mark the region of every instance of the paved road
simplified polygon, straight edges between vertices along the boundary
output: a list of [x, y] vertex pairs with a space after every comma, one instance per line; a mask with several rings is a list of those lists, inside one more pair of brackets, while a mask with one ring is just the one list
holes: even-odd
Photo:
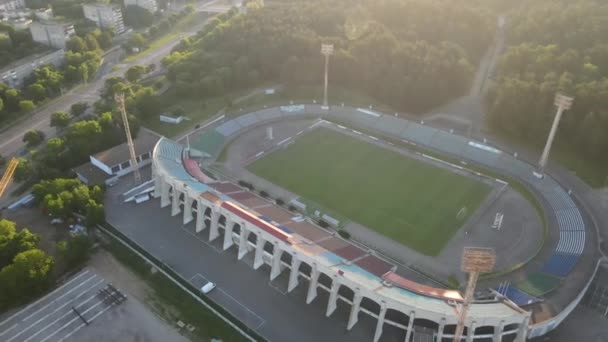
[[[105, 57], [104, 62], [98, 74], [93, 81], [85, 85], [80, 86], [59, 98], [55, 99], [49, 104], [39, 109], [34, 115], [5, 131], [0, 134], [0, 155], [7, 156], [17, 155], [24, 152], [22, 140], [24, 134], [28, 131], [34, 129], [40, 130], [45, 133], [47, 138], [55, 137], [57, 129], [50, 127], [50, 117], [52, 113], [59, 111], [69, 111], [70, 106], [74, 103], [84, 101], [92, 103], [99, 99], [99, 93], [108, 77], [122, 75], [131, 66], [137, 64], [141, 64], [145, 65], [153, 63], [159, 63], [179, 42], [179, 38], [162, 46], [130, 63], [120, 63], [119, 58], [121, 53], [120, 49], [109, 54]], [[206, 22], [205, 20], [191, 27], [188, 31], [184, 32], [184, 36], [189, 36], [194, 34], [203, 27]], [[214, 2], [210, 2], [198, 6], [199, 10]]]
[[107, 284], [105, 280], [90, 270], [85, 269], [58, 288], [44, 297], [0, 322], [0, 340], [7, 342], [50, 342], [67, 340], [85, 326], [119, 304], [107, 294], [99, 291], [105, 288]]

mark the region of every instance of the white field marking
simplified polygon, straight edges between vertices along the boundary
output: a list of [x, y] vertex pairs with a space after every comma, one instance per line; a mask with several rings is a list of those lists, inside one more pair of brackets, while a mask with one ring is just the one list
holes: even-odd
[[0, 332], [0, 336], [3, 336], [4, 335], [18, 326], [18, 324], [16, 324], [12, 325], [12, 326], [1, 333]]
[[281, 290], [278, 286], [274, 285], [272, 281], [269, 281], [268, 284], [270, 287], [274, 289], [282, 295], [285, 296], [287, 296], [287, 291], [285, 290], [286, 291]]
[[[22, 342], [27, 342], [29, 341], [60, 320], [73, 312], [69, 311], [63, 315], [52, 322], [48, 324], [41, 329], [39, 330], [33, 335], [29, 337], [25, 340]], [[94, 294], [86, 299], [85, 301], [76, 306], [77, 307], [88, 302], [92, 299], [98, 295]], [[17, 337], [22, 333], [27, 330], [26, 328], [26, 330], [22, 330], [19, 334], [14, 336], [10, 339], [5, 342], [9, 342], [13, 339]]]
[[394, 143], [390, 142], [386, 142], [391, 146], [395, 146]]
[[293, 138], [289, 137], [285, 139], [284, 139], [276, 144], [278, 145], [277, 146], [281, 145], [286, 142], [292, 139]]
[[298, 136], [296, 135], [301, 135], [303, 132], [304, 131], [300, 131], [295, 135]]
[[[79, 330], [86, 325], [85, 323], [81, 323], [81, 324], [66, 335], [61, 338], [56, 342], [62, 342], [70, 337]], [[115, 303], [112, 303], [107, 307], [90, 318], [88, 321], [89, 324], [95, 319], [115, 305]]]
[[233, 297], [220, 288], [219, 288], [216, 290], [222, 293], [233, 301], [238, 304], [251, 314], [256, 317], [261, 321], [266, 322], [262, 318], [253, 311], [246, 306], [241, 303]]
[[55, 310], [39, 319], [35, 322], [31, 324], [21, 331], [20, 334], [28, 330], [45, 319], [49, 316], [64, 308], [64, 307], [73, 302], [84, 294], [92, 288], [97, 286], [105, 280], [102, 279], [96, 283], [79, 294], [78, 295], [78, 296], [59, 307], [55, 309]]
[[[46, 337], [42, 340], [39, 342], [43, 342], [47, 340], [72, 323], [77, 320], [78, 320], [82, 319], [78, 316], [77, 316], [62, 326], [58, 329], [57, 329], [51, 334]], [[100, 305], [104, 302], [100, 301], [94, 305], [83, 312], [81, 314], [82, 316], [99, 305]], [[26, 341], [23, 342], [27, 342], [27, 339]], [[71, 313], [71, 312], [72, 311], [68, 312]]]
[[41, 311], [45, 309], [49, 306], [56, 303], [58, 300], [66, 296], [80, 287], [92, 279], [97, 277], [97, 275], [95, 274], [93, 275], [82, 282], [75, 287], [70, 290], [59, 297], [55, 298], [55, 299], [28, 316], [23, 319], [22, 321], [26, 321]]
[[379, 139], [373, 136], [370, 136], [368, 135], [369, 138], [373, 140], [378, 141]]
[[324, 123], [325, 122], [327, 121], [321, 119], [315, 122], [310, 126], [309, 125], [309, 129], [311, 129], [319, 125]]
[[354, 133], [360, 135], [362, 135], [362, 133], [358, 131], [354, 130], [351, 131]]
[[341, 125], [337, 125], [337, 127], [339, 127], [341, 129], [348, 129], [346, 127]]
[[222, 251], [215, 248], [214, 246], [198, 236], [197, 234], [193, 232], [182, 226], [182, 229], [188, 233], [190, 235], [191, 235], [209, 247], [213, 250], [219, 253], [223, 252]]
[[262, 151], [258, 153], [257, 153], [254, 158], [257, 158], [261, 156], [266, 152]]
[[11, 319], [27, 310], [33, 306], [46, 299], [57, 292], [70, 284], [75, 281], [80, 277], [85, 274], [86, 274], [90, 271], [89, 270], [85, 270], [76, 276], [72, 279], [56, 289], [45, 296], [16, 313], [12, 315], [5, 320], [1, 322], [0, 321], [0, 326], [4, 325], [7, 322], [11, 320]]

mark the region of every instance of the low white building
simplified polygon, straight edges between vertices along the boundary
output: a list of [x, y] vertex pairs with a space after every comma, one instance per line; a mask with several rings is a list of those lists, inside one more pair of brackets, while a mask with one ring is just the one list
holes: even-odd
[[12, 28], [17, 31], [25, 30], [29, 28], [32, 24], [32, 20], [28, 18], [6, 18], [6, 17], [0, 21], [0, 23], [6, 24]]
[[95, 23], [99, 28], [113, 28], [117, 34], [124, 33], [125, 29], [122, 12], [120, 6], [98, 3], [94, 3], [90, 4], [83, 4], [83, 12], [86, 19]]
[[64, 49], [68, 40], [75, 34], [74, 25], [68, 23], [64, 23], [52, 21], [39, 21], [31, 23], [30, 30], [33, 40], [42, 44], [55, 48]]
[[137, 6], [145, 9], [152, 13], [154, 13], [158, 11], [158, 5], [156, 0], [124, 0], [124, 5], [125, 7], [130, 6]]
[[0, 0], [0, 12], [14, 11], [14, 10], [22, 8], [25, 8], [25, 1], [23, 0]]
[[[128, 144], [124, 143], [95, 154], [89, 157], [90, 161], [74, 169], [74, 171], [79, 179], [87, 184], [110, 184], [115, 180], [134, 171], [136, 167], [131, 163]], [[149, 130], [142, 128], [134, 140], [134, 146], [137, 156], [138, 168], [151, 164], [151, 157], [153, 149], [160, 138], [160, 136]]]
[[0, 82], [4, 83], [13, 88], [18, 88], [22, 87], [24, 80], [32, 74], [34, 70], [42, 66], [51, 64], [57, 67], [61, 66], [63, 64], [65, 51], [60, 49], [49, 52], [38, 54], [21, 59], [5, 67], [0, 70]]

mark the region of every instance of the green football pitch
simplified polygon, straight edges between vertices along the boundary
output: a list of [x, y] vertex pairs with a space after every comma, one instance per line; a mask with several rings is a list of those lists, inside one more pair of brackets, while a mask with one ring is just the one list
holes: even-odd
[[[299, 195], [416, 250], [427, 255], [437, 255], [466, 220], [484, 200], [491, 191], [491, 187], [474, 179], [454, 173], [449, 170], [416, 160], [356, 138], [321, 127], [302, 136], [288, 147], [274, 152], [249, 165], [248, 169], [255, 174]], [[464, 215], [458, 215], [463, 207], [467, 208]]]

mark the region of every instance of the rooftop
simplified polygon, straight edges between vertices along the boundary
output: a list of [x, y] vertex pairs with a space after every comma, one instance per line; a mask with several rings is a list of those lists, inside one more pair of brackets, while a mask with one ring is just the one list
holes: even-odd
[[[130, 159], [130, 154], [127, 142], [116, 146], [107, 150], [98, 153], [92, 156], [106, 165], [111, 167], [126, 161]], [[137, 136], [133, 142], [134, 144], [136, 155], [141, 155], [147, 152], [151, 152], [161, 136], [151, 131], [144, 128], [141, 128]]]

